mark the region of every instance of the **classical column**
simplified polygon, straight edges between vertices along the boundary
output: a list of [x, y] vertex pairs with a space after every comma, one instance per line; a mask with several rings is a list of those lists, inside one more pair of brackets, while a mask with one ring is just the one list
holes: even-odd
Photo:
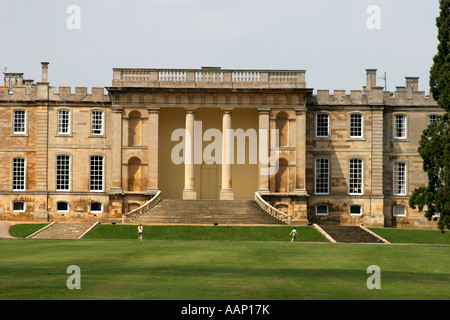
[[148, 143], [148, 175], [147, 192], [151, 194], [155, 194], [159, 191], [158, 182], [158, 155], [159, 125], [159, 107], [147, 107], [148, 113], [148, 126], [149, 130]]
[[185, 187], [183, 193], [183, 199], [190, 200], [196, 200], [197, 196], [195, 188], [195, 175], [194, 152], [194, 133], [195, 109], [186, 109], [186, 113], [185, 142], [184, 156], [185, 164]]
[[231, 115], [232, 111], [228, 109], [223, 109], [222, 142], [222, 178], [220, 196], [220, 200], [233, 200], [234, 196], [232, 189], [232, 167], [234, 151], [230, 148], [233, 148], [233, 141], [229, 140], [234, 138], [231, 133], [232, 127], [232, 122]]
[[262, 109], [258, 109], [259, 125], [259, 144], [258, 179], [258, 192], [261, 194], [269, 194], [269, 165], [268, 158], [270, 155], [270, 151], [269, 144], [270, 138], [269, 117], [270, 109], [266, 108]]
[[111, 108], [112, 128], [115, 128], [112, 131], [112, 141], [111, 160], [112, 164], [111, 173], [111, 185], [110, 192], [118, 194], [122, 193], [122, 119], [123, 107], [116, 106], [112, 106]]
[[306, 107], [300, 107], [295, 109], [296, 113], [296, 136], [297, 140], [296, 147], [296, 185], [294, 193], [301, 195], [307, 195], [306, 186]]

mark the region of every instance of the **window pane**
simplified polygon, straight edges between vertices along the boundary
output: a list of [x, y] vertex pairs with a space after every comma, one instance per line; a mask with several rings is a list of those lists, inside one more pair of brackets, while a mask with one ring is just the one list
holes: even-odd
[[315, 193], [329, 193], [329, 160], [327, 159], [317, 159], [316, 162], [316, 175], [315, 186], [316, 188]]
[[428, 124], [432, 123], [437, 121], [440, 117], [439, 115], [428, 115]]
[[363, 118], [361, 114], [351, 114], [350, 117], [350, 137], [362, 137], [362, 120]]
[[14, 110], [13, 117], [13, 132], [16, 133], [26, 133], [26, 114], [25, 110]]
[[361, 206], [359, 205], [353, 205], [351, 206], [350, 207], [350, 214], [355, 215], [360, 215], [362, 211], [361, 210]]
[[91, 134], [94, 135], [99, 135], [103, 134], [103, 111], [99, 110], [93, 110], [91, 114]]
[[316, 214], [319, 215], [327, 215], [328, 213], [328, 205], [317, 205], [316, 208]]
[[56, 163], [56, 189], [59, 190], [70, 190], [70, 157], [66, 155], [61, 155], [63, 156], [57, 156]]
[[90, 190], [93, 191], [102, 191], [103, 189], [103, 157], [101, 156], [92, 156], [90, 159]]
[[58, 202], [57, 205], [57, 211], [60, 212], [67, 212], [69, 206], [67, 202]]
[[394, 118], [394, 138], [406, 138], [406, 116], [404, 115], [395, 115]]
[[98, 202], [92, 202], [90, 206], [90, 212], [102, 212], [102, 204]]
[[360, 159], [350, 159], [349, 166], [349, 193], [352, 194], [362, 194], [362, 160]]
[[405, 215], [405, 211], [406, 211], [404, 206], [398, 205], [397, 205], [393, 207], [393, 215], [396, 216], [403, 216]]
[[397, 195], [405, 195], [406, 193], [406, 163], [400, 162], [396, 162], [395, 164], [394, 162], [393, 175], [393, 193]]
[[70, 115], [69, 110], [64, 110], [66, 109], [62, 110], [58, 110], [58, 133], [61, 134], [67, 134], [71, 132], [69, 132], [70, 120]]
[[13, 203], [13, 211], [24, 211], [24, 202], [18, 201]]
[[329, 135], [329, 115], [324, 113], [322, 113], [316, 115], [316, 136], [319, 137], [328, 137]]
[[12, 185], [13, 190], [25, 190], [25, 159], [23, 158], [14, 158], [13, 160]]

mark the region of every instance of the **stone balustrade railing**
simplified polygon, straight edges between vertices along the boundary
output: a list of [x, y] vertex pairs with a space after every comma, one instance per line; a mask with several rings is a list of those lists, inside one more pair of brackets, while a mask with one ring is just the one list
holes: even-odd
[[129, 220], [134, 219], [146, 213], [162, 200], [161, 197], [161, 191], [158, 191], [151, 199], [138, 208], [135, 209], [129, 212], [122, 215], [122, 222], [125, 223]]
[[124, 68], [113, 68], [113, 86], [166, 87], [191, 87], [196, 88], [209, 87], [232, 88], [305, 88], [305, 70], [260, 70], [224, 69], [212, 67], [204, 67], [201, 69], [146, 69]]
[[266, 212], [270, 215], [287, 224], [287, 225], [291, 225], [292, 223], [292, 216], [288, 215], [272, 206], [262, 198], [260, 194], [257, 192], [255, 192], [255, 200], [258, 205]]

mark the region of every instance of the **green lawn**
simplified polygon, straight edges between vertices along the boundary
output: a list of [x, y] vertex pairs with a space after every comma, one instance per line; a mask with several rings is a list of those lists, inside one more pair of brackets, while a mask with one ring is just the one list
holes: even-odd
[[[169, 225], [165, 226], [157, 225], [146, 225], [144, 228], [144, 239], [153, 240], [217, 240], [240, 241], [291, 241], [290, 233], [293, 227], [291, 226], [203, 226]], [[84, 237], [87, 239], [137, 239], [137, 225], [115, 225], [101, 224]], [[328, 240], [313, 227], [296, 227], [299, 234], [296, 241], [309, 242], [328, 242]]]
[[[162, 240], [148, 240], [149, 234], [141, 244], [136, 240], [0, 240], [0, 299], [102, 299], [231, 300], [368, 299], [450, 299], [450, 246], [383, 245], [340, 244], [279, 241]], [[65, 286], [69, 276], [66, 271], [69, 265], [78, 265], [81, 271], [81, 290], [70, 290]], [[369, 275], [365, 272], [370, 265], [378, 265], [381, 271], [381, 289], [369, 290], [365, 284]]]
[[446, 244], [450, 245], [450, 232], [446, 231], [447, 232], [443, 233], [439, 230], [414, 230], [404, 229], [382, 228], [369, 228], [371, 230], [387, 240], [392, 243], [405, 243], [428, 244]]

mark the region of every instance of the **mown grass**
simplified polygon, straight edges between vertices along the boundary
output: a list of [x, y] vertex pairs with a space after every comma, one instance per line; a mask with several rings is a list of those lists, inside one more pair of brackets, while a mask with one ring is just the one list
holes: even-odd
[[450, 244], [450, 232], [443, 233], [439, 230], [415, 230], [403, 229], [381, 228], [371, 228], [369, 229], [387, 240], [392, 243], [403, 243], [426, 244]]
[[31, 223], [29, 224], [19, 224], [11, 225], [9, 229], [9, 232], [11, 236], [19, 238], [24, 238], [30, 235], [48, 225], [48, 223]]
[[[290, 233], [293, 227], [289, 226], [197, 226], [175, 225], [146, 225], [144, 228], [144, 239], [151, 240], [216, 240], [239, 241], [291, 241]], [[101, 224], [84, 237], [87, 239], [137, 239], [137, 225], [113, 225]], [[328, 242], [328, 240], [314, 228], [305, 226], [303, 227], [297, 227], [298, 234], [297, 241], [308, 242]]]
[[[47, 300], [97, 299], [202, 300], [249, 300], [392, 299], [450, 299], [450, 246], [386, 245], [372, 245], [266, 241], [243, 241], [145, 240], [141, 243], [135, 240], [15, 240], [0, 240], [0, 300], [16, 299]], [[381, 271], [381, 289], [368, 290], [366, 283], [369, 276], [366, 269], [371, 265], [378, 265]], [[66, 285], [69, 275], [66, 269], [71, 265], [79, 266], [81, 273], [81, 289], [69, 290]]]

